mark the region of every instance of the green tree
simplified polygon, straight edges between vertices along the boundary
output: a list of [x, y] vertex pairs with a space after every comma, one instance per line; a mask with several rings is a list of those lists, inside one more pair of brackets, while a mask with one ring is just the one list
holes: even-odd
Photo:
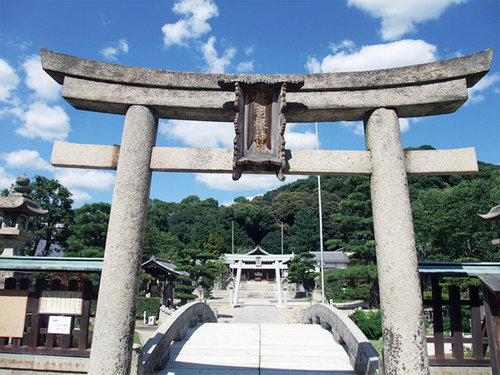
[[248, 204], [236, 204], [233, 210], [234, 219], [246, 232], [255, 244], [259, 244], [269, 231], [273, 230], [277, 224], [275, 218], [269, 210], [249, 202]]
[[479, 213], [486, 213], [492, 207], [500, 202], [500, 176], [493, 174], [489, 180], [479, 179], [468, 181], [463, 181], [454, 187], [443, 189], [432, 189], [420, 191], [417, 200], [413, 202], [413, 213], [416, 232], [417, 245], [422, 259], [437, 261], [451, 261], [460, 258], [476, 258], [482, 261], [498, 261], [499, 257], [498, 251], [491, 244], [491, 240], [499, 237], [498, 222], [487, 221], [478, 216]]
[[185, 245], [177, 239], [177, 237], [168, 232], [164, 232], [148, 221], [146, 228], [145, 239], [143, 249], [143, 260], [146, 260], [153, 256], [166, 260], [175, 259], [178, 253]]
[[161, 200], [157, 199], [152, 199], [149, 201], [148, 214], [148, 222], [152, 224], [156, 227], [163, 232], [167, 232], [169, 228], [168, 224], [168, 220], [179, 208], [179, 204], [170, 202], [165, 202]]
[[331, 216], [338, 234], [338, 238], [332, 238], [326, 241], [326, 245], [329, 250], [334, 250], [340, 247], [344, 247], [347, 252], [355, 253], [355, 257], [361, 260], [362, 263], [369, 264], [375, 262], [375, 245], [373, 227], [373, 221], [371, 209], [371, 203], [368, 178], [356, 176], [358, 177], [350, 177], [345, 180], [345, 184], [351, 187], [352, 192], [344, 199], [339, 204], [339, 212]]
[[162, 239], [162, 243], [161, 247], [155, 253], [151, 254], [161, 259], [168, 260], [173, 260], [177, 258], [180, 251], [186, 247], [182, 242], [180, 242], [178, 238], [169, 232], [165, 233]]
[[111, 205], [107, 203], [94, 203], [90, 204], [86, 204], [74, 211], [74, 221], [68, 226], [69, 236], [66, 241], [65, 252], [65, 256], [80, 257], [102, 257], [104, 253]]
[[255, 248], [255, 243], [249, 236], [244, 228], [235, 220], [234, 215], [234, 211], [238, 204], [234, 204], [230, 206], [223, 206], [219, 207], [219, 215], [220, 229], [219, 233], [223, 236], [227, 245], [227, 252], [230, 252], [231, 246], [231, 239], [232, 233], [234, 230], [234, 242], [235, 252], [239, 253], [245, 250]]
[[279, 222], [287, 223], [289, 226], [293, 226], [295, 217], [299, 210], [306, 207], [310, 206], [312, 202], [311, 194], [303, 191], [296, 192], [284, 191], [277, 194], [272, 200], [271, 207], [272, 205], [272, 211], [274, 215]]
[[302, 252], [301, 254], [295, 255], [291, 262], [288, 273], [288, 278], [291, 282], [296, 283], [303, 286], [304, 290], [307, 292], [313, 291], [315, 284], [315, 278], [318, 274], [314, 271], [316, 263], [314, 259], [314, 255], [309, 252]]
[[368, 301], [370, 307], [379, 306], [378, 283], [378, 273], [376, 265], [354, 265], [344, 269], [329, 270], [325, 273], [325, 292], [327, 299], [331, 299], [335, 301], [344, 301], [361, 300]]
[[188, 247], [197, 248], [201, 248], [204, 242], [206, 242], [211, 231], [215, 229], [219, 223], [219, 213], [218, 202], [211, 198], [201, 201], [199, 197], [192, 195], [182, 200], [178, 206], [176, 211], [169, 217], [168, 222], [169, 232], [177, 237], [183, 243]]
[[56, 180], [37, 175], [29, 186], [31, 191], [30, 195], [31, 199], [38, 203], [44, 209], [49, 212], [45, 215], [30, 219], [30, 226], [31, 230], [37, 237], [21, 250], [24, 254], [33, 256], [42, 240], [46, 240], [41, 253], [42, 257], [49, 255], [51, 246], [56, 245], [63, 247], [69, 235], [69, 227], [73, 221], [73, 211], [71, 206], [73, 202], [70, 191], [62, 185]]
[[312, 210], [304, 208], [301, 208], [295, 217], [294, 221], [295, 223], [291, 230], [289, 251], [297, 254], [300, 254], [311, 251], [318, 251], [320, 246], [319, 231], [319, 220], [317, 215]]
[[[261, 244], [262, 246], [267, 252], [275, 254], [281, 254], [281, 229], [279, 228], [270, 232], [262, 239]], [[288, 254], [288, 248], [289, 246], [288, 241], [288, 237], [286, 233], [289, 230], [288, 225], [285, 224], [284, 227], [283, 252]]]
[[183, 284], [176, 286], [175, 297], [181, 299], [182, 304], [197, 297], [192, 293], [196, 288], [201, 287], [205, 298], [209, 297], [219, 270], [215, 258], [215, 254], [196, 249], [186, 248], [180, 251], [176, 263], [178, 270], [187, 272], [190, 276], [183, 276], [177, 279]]
[[220, 257], [220, 255], [226, 251], [227, 251], [226, 245], [224, 241], [223, 237], [220, 233], [216, 231], [211, 231], [213, 232], [210, 232], [206, 242], [203, 243], [203, 250], [211, 254], [214, 254], [215, 257]]

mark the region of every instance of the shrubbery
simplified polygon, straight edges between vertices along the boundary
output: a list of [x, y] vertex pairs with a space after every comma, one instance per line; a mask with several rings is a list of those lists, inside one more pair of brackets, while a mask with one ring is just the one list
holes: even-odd
[[382, 332], [381, 311], [369, 311], [357, 310], [353, 316], [352, 319], [355, 323], [365, 335], [369, 339], [377, 339], [382, 336]]
[[146, 311], [146, 317], [153, 316], [158, 317], [159, 313], [159, 309], [161, 304], [160, 297], [148, 297], [150, 298], [142, 297], [138, 297], [137, 310], [136, 314], [138, 319], [143, 318], [143, 312]]
[[325, 291], [327, 298], [337, 302], [360, 300], [368, 301], [371, 306], [378, 306], [378, 300], [377, 269], [375, 265], [359, 265], [349, 267], [345, 269], [341, 269], [328, 272], [326, 276], [326, 286]]

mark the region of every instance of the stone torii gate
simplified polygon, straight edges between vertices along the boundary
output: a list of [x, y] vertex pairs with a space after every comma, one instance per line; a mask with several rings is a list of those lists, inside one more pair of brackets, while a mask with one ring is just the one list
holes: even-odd
[[158, 118], [221, 121], [234, 121], [234, 89], [229, 91], [219, 82], [271, 83], [304, 82], [299, 90], [286, 93], [286, 118], [291, 122], [364, 121], [367, 151], [334, 151], [282, 150], [286, 161], [286, 173], [304, 175], [371, 175], [371, 192], [383, 326], [384, 350], [384, 369], [387, 374], [428, 374], [428, 367], [414, 232], [406, 175], [469, 173], [478, 171], [474, 148], [447, 150], [403, 152], [398, 118], [429, 116], [455, 112], [467, 99], [467, 88], [473, 86], [489, 71], [493, 50], [489, 50], [449, 60], [399, 68], [364, 72], [290, 75], [238, 75], [177, 72], [122, 66], [82, 59], [43, 49], [41, 55], [43, 68], [63, 87], [62, 96], [77, 109], [125, 115], [121, 146], [102, 146], [55, 142], [51, 164], [62, 167], [116, 169], [116, 177], [99, 294], [89, 374], [128, 374], [132, 348], [140, 267], [152, 171], [232, 173], [233, 149], [167, 148], [155, 147]]

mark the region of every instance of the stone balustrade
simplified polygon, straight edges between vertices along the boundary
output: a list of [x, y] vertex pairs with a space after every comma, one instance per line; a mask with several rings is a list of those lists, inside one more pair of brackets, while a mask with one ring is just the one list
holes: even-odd
[[150, 375], [153, 371], [162, 369], [165, 365], [169, 358], [171, 341], [177, 341], [181, 340], [185, 337], [188, 327], [192, 327], [199, 322], [217, 322], [216, 317], [210, 307], [202, 302], [193, 302], [183, 306], [177, 310], [164, 321], [154, 333], [152, 337], [146, 342], [140, 351], [134, 351], [134, 356], [140, 357], [132, 359], [132, 364], [131, 375]]
[[302, 317], [302, 323], [307, 324], [319, 324], [325, 329], [331, 331], [336, 341], [347, 346], [349, 358], [354, 369], [357, 374], [370, 375], [379, 373], [379, 357], [378, 353], [367, 338], [350, 318], [343, 312], [335, 307], [324, 304], [315, 304], [305, 311]]

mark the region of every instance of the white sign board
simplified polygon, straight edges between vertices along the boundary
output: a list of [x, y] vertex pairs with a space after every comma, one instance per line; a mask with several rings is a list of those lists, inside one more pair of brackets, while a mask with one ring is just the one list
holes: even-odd
[[70, 316], [51, 316], [50, 315], [48, 324], [47, 333], [52, 334], [70, 334], [71, 328], [71, 321], [72, 317]]
[[81, 315], [83, 306], [82, 292], [74, 291], [43, 291], [40, 300], [39, 314], [48, 314]]

